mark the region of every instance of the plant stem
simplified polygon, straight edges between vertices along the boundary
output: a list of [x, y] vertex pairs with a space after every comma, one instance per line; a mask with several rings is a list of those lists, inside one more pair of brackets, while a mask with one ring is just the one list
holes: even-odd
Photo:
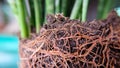
[[45, 2], [46, 8], [45, 6], [46, 11], [46, 15], [49, 14], [54, 14], [54, 1], [56, 0], [46, 0]]
[[68, 1], [66, 0], [62, 0], [62, 10], [61, 10], [64, 16], [65, 15], [66, 16], [67, 7]]
[[24, 8], [25, 10], [24, 9], [25, 13], [26, 22], [28, 27], [29, 33], [31, 32], [30, 29], [31, 31], [30, 24], [30, 11], [29, 13], [30, 9], [29, 4], [28, 5], [28, 0], [25, 0], [24, 3]]
[[46, 20], [46, 16], [49, 14], [54, 14], [55, 12], [54, 8], [55, 10], [55, 2], [54, 1], [56, 0], [45, 0], [45, 12], [44, 21], [45, 24]]
[[60, 0], [55, 0], [55, 13], [60, 13]]
[[111, 0], [112, 1], [109, 0], [104, 1], [106, 2], [105, 6], [103, 10], [102, 20], [103, 18], [104, 20], [111, 9], [112, 5], [113, 7], [112, 3], [115, 3]]
[[77, 16], [77, 19], [81, 20], [82, 18], [82, 9], [81, 11], [82, 7], [82, 5], [79, 10], [79, 12]]
[[102, 17], [103, 9], [105, 5], [104, 1], [105, 3], [105, 0], [99, 0], [98, 3], [99, 1], [97, 12], [97, 19], [101, 19]]
[[82, 22], [85, 22], [86, 20], [87, 11], [88, 7], [89, 0], [83, 0], [82, 13]]
[[78, 14], [79, 14], [81, 5], [82, 4], [82, 0], [76, 0], [73, 8], [71, 14], [70, 18], [72, 19], [76, 19]]
[[28, 38], [29, 36], [29, 30], [28, 26], [26, 22], [26, 21], [25, 17], [26, 18], [25, 14], [25, 10], [24, 3], [25, 5], [24, 0], [15, 0], [17, 1], [18, 13], [18, 18], [20, 26], [21, 32], [21, 37], [24, 38]]
[[33, 26], [32, 22], [33, 24], [33, 20], [31, 12], [31, 5], [29, 0], [25, 0], [26, 6], [27, 12], [26, 10], [28, 20], [27, 21], [29, 24], [28, 23], [29, 29], [30, 34], [32, 31], [32, 27], [30, 26]]
[[41, 17], [39, 16], [41, 16], [41, 12], [40, 8], [39, 8], [41, 4], [39, 4], [39, 0], [34, 0], [34, 2], [33, 0], [34, 4], [35, 16], [35, 21], [36, 29], [36, 33], [39, 33], [40, 31], [40, 24], [41, 20], [40, 22]]
[[35, 28], [35, 13], [33, 0], [29, 0], [30, 12], [30, 20], [31, 32], [34, 26]]
[[17, 5], [15, 0], [7, 0], [11, 8], [15, 15], [16, 14], [17, 15], [18, 14], [17, 9]]
[[45, 0], [41, 0], [40, 3], [41, 1], [41, 8], [43, 8], [41, 11], [41, 16], [42, 14], [41, 19], [42, 19], [41, 22], [41, 27], [44, 23], [45, 16], [44, 18], [45, 14]]

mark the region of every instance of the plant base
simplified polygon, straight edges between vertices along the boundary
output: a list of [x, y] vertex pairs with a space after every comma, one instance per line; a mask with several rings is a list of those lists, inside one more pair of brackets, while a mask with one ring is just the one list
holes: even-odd
[[30, 41], [22, 43], [20, 46], [21, 68], [119, 68], [120, 66], [120, 17], [118, 16], [117, 15], [115, 11], [112, 11], [107, 18], [108, 19], [102, 20], [98, 20], [100, 21], [95, 20], [91, 22], [87, 23], [87, 22], [82, 24], [79, 20], [70, 20], [70, 19], [59, 14], [54, 16], [52, 15], [50, 15], [47, 17], [48, 23], [44, 25], [41, 29], [40, 35]]

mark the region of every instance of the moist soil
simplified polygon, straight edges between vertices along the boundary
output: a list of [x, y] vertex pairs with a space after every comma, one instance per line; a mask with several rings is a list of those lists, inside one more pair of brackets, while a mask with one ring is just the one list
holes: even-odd
[[39, 35], [32, 35], [33, 37], [29, 40], [21, 41], [19, 49], [20, 49], [20, 67], [23, 68], [120, 68], [120, 25], [120, 18], [115, 11], [112, 11], [105, 20], [94, 20], [90, 22], [82, 22], [79, 20], [72, 20], [67, 17], [64, 17], [64, 16], [60, 14], [54, 15], [48, 15], [47, 18], [47, 24], [46, 24], [41, 28], [40, 33]]

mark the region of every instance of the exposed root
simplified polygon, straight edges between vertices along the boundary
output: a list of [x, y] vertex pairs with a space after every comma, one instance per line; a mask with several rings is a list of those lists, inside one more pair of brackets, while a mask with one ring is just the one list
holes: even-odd
[[120, 19], [114, 11], [112, 11], [112, 12], [108, 17], [107, 19], [98, 21], [95, 20], [91, 22], [87, 23], [80, 24], [80, 21], [76, 20], [70, 20], [69, 18], [65, 17], [60, 14], [53, 16], [55, 15], [50, 15], [46, 18], [48, 19], [48, 24], [45, 24], [43, 28], [41, 28], [41, 34], [31, 41], [20, 45], [21, 66], [21, 68], [120, 68], [120, 26]]

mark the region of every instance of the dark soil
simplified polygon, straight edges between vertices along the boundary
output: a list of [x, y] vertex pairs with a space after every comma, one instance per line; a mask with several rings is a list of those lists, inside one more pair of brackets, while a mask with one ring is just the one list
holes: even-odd
[[46, 24], [41, 28], [40, 35], [36, 37], [34, 37], [34, 40], [29, 41], [25, 42], [20, 45], [20, 52], [21, 60], [20, 64], [21, 68], [120, 68], [120, 25], [120, 17], [118, 16], [117, 15], [115, 11], [112, 11], [105, 20], [95, 20], [91, 22], [86, 22], [82, 24], [81, 21], [77, 20], [72, 20], [59, 14], [54, 16], [55, 15], [51, 15], [47, 16], [47, 24]]

